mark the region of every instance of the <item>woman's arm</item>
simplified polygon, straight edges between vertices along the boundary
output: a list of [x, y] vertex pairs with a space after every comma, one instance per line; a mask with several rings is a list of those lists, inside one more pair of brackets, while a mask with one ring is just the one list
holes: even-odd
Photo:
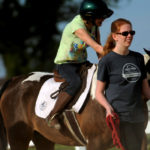
[[106, 110], [106, 118], [109, 114], [110, 115], [114, 117], [112, 113], [114, 112], [113, 108], [112, 107], [108, 102], [104, 95], [104, 92], [106, 84], [107, 83], [97, 80], [96, 95], [96, 99]]
[[148, 83], [148, 80], [146, 79], [144, 79], [142, 83], [142, 91], [144, 96], [148, 99], [150, 99], [150, 87]]
[[[97, 31], [96, 42], [101, 45], [100, 35], [100, 31], [99, 31], [97, 26]], [[103, 56], [101, 55], [100, 55], [97, 51], [96, 53], [98, 58], [101, 58]]]
[[101, 55], [103, 54], [103, 47], [94, 40], [93, 40], [85, 29], [79, 29], [75, 31], [75, 35], [85, 42], [86, 43], [91, 47], [98, 53]]
[[97, 33], [96, 38], [96, 42], [101, 45], [100, 34], [99, 29], [98, 31], [98, 26], [97, 29]]

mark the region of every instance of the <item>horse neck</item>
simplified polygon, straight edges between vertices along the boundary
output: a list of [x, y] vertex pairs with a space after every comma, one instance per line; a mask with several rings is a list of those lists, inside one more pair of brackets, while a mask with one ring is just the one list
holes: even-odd
[[96, 65], [96, 69], [92, 79], [92, 83], [90, 91], [90, 96], [91, 94], [92, 99], [95, 99], [95, 94], [97, 81], [97, 77], [98, 65]]
[[96, 65], [96, 69], [92, 79], [92, 82], [90, 92], [90, 97], [88, 103], [88, 104], [92, 110], [90, 110], [94, 113], [93, 117], [94, 115], [96, 119], [99, 115], [100, 114], [102, 115], [100, 116], [104, 116], [104, 118], [102, 117], [103, 118], [102, 120], [106, 117], [105, 116], [105, 109], [97, 102], [95, 98], [96, 98], [95, 94], [97, 81], [97, 77], [98, 65]]
[[100, 125], [105, 123], [106, 116], [105, 109], [97, 102], [99, 101], [97, 101], [90, 96], [88, 100], [87, 104], [84, 111], [83, 111], [85, 119], [86, 118], [90, 118], [90, 121], [94, 123], [92, 124], [95, 124]]

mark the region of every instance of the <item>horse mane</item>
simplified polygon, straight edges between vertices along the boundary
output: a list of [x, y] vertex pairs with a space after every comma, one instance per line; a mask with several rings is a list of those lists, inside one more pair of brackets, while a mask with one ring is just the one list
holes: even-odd
[[3, 83], [5, 84], [3, 84], [1, 89], [0, 90], [0, 98], [1, 98], [3, 93], [7, 87], [8, 85], [11, 81], [11, 79], [8, 80]]

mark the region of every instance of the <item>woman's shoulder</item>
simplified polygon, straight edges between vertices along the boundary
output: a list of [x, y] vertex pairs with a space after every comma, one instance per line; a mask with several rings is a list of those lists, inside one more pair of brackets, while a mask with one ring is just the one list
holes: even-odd
[[69, 28], [71, 28], [71, 30], [76, 30], [80, 28], [86, 29], [85, 25], [83, 21], [83, 20], [80, 15], [76, 15], [68, 25]]
[[110, 52], [104, 56], [103, 55], [102, 59], [107, 60], [107, 59], [112, 57], [115, 56], [113, 52], [112, 51]]
[[106, 55], [104, 56], [99, 60], [103, 63], [109, 63], [113, 58], [113, 53], [111, 52], [110, 52]]
[[79, 22], [79, 23], [83, 23], [83, 21], [80, 15], [79, 14], [75, 16], [70, 23]]
[[135, 51], [130, 50], [130, 55], [133, 55], [137, 57], [142, 57], [144, 56], [140, 53]]

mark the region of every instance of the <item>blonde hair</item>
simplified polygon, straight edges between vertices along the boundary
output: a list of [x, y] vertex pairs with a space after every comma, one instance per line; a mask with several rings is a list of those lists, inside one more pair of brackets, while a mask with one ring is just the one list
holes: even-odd
[[112, 37], [112, 33], [120, 32], [119, 31], [121, 26], [125, 24], [130, 24], [132, 26], [131, 22], [129, 20], [121, 18], [118, 19], [112, 22], [111, 27], [111, 32], [108, 37], [104, 46], [103, 51], [103, 56], [107, 54], [111, 51], [112, 51], [112, 50], [115, 46], [115, 42], [113, 38]]

